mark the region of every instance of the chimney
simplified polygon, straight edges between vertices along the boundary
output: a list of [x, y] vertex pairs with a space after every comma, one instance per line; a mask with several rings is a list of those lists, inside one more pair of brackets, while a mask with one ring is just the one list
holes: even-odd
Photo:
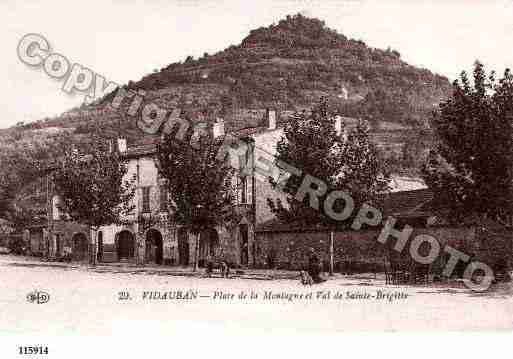
[[127, 150], [127, 140], [123, 138], [118, 138], [117, 142], [118, 144], [118, 149], [119, 153], [125, 153]]
[[266, 112], [267, 126], [269, 130], [275, 130], [276, 128], [276, 111], [268, 108]]
[[339, 98], [342, 98], [344, 100], [348, 100], [348, 90], [344, 87], [342, 87], [341, 91], [341, 95], [340, 93]]
[[225, 135], [224, 128], [224, 120], [220, 118], [217, 118], [216, 123], [213, 124], [213, 137], [216, 138], [220, 137]]
[[334, 124], [337, 137], [342, 135], [342, 117], [340, 115], [336, 115], [338, 116], [335, 116], [335, 124]]

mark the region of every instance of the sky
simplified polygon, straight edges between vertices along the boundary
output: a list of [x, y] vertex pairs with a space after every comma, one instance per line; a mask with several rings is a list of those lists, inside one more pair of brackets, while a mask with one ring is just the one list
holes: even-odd
[[300, 13], [326, 21], [327, 26], [351, 38], [362, 40], [372, 47], [397, 49], [407, 63], [426, 68], [454, 80], [462, 70], [470, 70], [477, 58], [489, 68], [502, 73], [506, 67], [513, 67], [513, 0], [441, 0], [423, 1], [353, 0], [343, 1], [283, 0], [237, 1], [185, 0], [113, 0], [109, 2], [96, 0], [76, 2], [66, 1], [27, 1], [3, 0], [0, 4], [0, 23], [5, 28], [0, 33], [0, 42], [3, 50], [0, 59], [0, 128], [6, 128], [20, 121], [29, 122], [57, 115], [83, 102], [84, 96], [80, 94], [68, 94], [62, 91], [63, 82], [49, 77], [40, 67], [31, 67], [21, 62], [17, 55], [17, 46], [23, 36], [29, 33], [41, 34], [49, 41], [52, 51], [63, 55], [73, 63], [80, 63], [109, 80], [120, 84], [139, 79], [144, 75], [177, 61], [183, 61], [188, 54], [198, 58], [205, 52], [214, 53], [241, 41], [252, 29], [276, 23], [288, 14]]

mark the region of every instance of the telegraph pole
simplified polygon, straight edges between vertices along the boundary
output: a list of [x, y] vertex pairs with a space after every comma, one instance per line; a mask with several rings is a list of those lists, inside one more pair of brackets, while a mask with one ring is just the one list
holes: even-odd
[[332, 229], [330, 232], [330, 255], [329, 274], [331, 276], [333, 276], [334, 272], [334, 233]]

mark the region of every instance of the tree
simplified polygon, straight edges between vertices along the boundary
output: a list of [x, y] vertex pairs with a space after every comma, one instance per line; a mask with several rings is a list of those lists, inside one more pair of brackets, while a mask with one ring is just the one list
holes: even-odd
[[231, 181], [234, 171], [224, 159], [217, 159], [223, 141], [213, 139], [210, 134], [202, 134], [189, 132], [185, 137], [185, 142], [175, 139], [176, 132], [172, 131], [163, 136], [157, 147], [157, 161], [160, 175], [167, 180], [167, 186], [171, 200], [169, 204], [171, 216], [177, 224], [181, 225], [189, 232], [196, 235], [196, 245], [194, 271], [197, 269], [198, 249], [201, 232], [212, 228], [231, 219], [233, 215], [233, 189], [231, 185]]
[[423, 177], [434, 194], [434, 202], [439, 208], [443, 208], [449, 222], [458, 223], [471, 217], [488, 218], [504, 222], [512, 217], [513, 151], [512, 130], [513, 120], [513, 76], [509, 70], [505, 71], [503, 78], [497, 81], [493, 72], [488, 77], [482, 64], [476, 61], [474, 69], [472, 85], [465, 71], [453, 85], [454, 90], [451, 97], [440, 104], [432, 119], [432, 124], [437, 140], [436, 146], [430, 153], [428, 160], [423, 169]]
[[[63, 219], [76, 222], [90, 226], [95, 233], [100, 226], [124, 223], [124, 217], [131, 213], [135, 208], [132, 201], [135, 194], [134, 178], [126, 179], [127, 167], [123, 160], [117, 152], [111, 151], [104, 145], [98, 143], [85, 151], [88, 155], [83, 155], [75, 149], [67, 149], [52, 175], [55, 188], [61, 199], [60, 210], [66, 214]], [[96, 237], [93, 252], [91, 256], [94, 265], [96, 262]]]
[[15, 231], [14, 227], [12, 223], [6, 220], [2, 219], [0, 219], [0, 238], [8, 236], [8, 235], [13, 233]]
[[[380, 195], [388, 190], [389, 175], [378, 155], [376, 147], [369, 141], [369, 129], [363, 122], [359, 123], [356, 128], [349, 133], [346, 140], [343, 136], [337, 136], [334, 126], [333, 116], [328, 109], [328, 105], [326, 99], [321, 99], [320, 103], [312, 111], [310, 115], [304, 113], [295, 115], [284, 129], [284, 135], [278, 143], [277, 148], [278, 167], [282, 162], [303, 171], [301, 176], [292, 176], [282, 190], [289, 195], [287, 199], [288, 206], [284, 205], [281, 200], [275, 200], [268, 198], [268, 203], [273, 213], [282, 221], [290, 223], [295, 222], [304, 225], [320, 225], [347, 228], [348, 221], [340, 223], [333, 220], [320, 211], [310, 208], [308, 196], [301, 202], [293, 198], [307, 174], [325, 182], [328, 189], [327, 193], [333, 190], [341, 190], [352, 196], [356, 208], [364, 202], [375, 203]], [[319, 208], [324, 208], [323, 203], [327, 196], [319, 197]], [[271, 185], [277, 189], [277, 184], [274, 180], [270, 179]], [[336, 202], [335, 208], [345, 204]]]
[[61, 139], [57, 137], [51, 138], [46, 142], [41, 142], [30, 139], [16, 142], [16, 143], [0, 147], [0, 218], [5, 218], [16, 224], [16, 228], [20, 228], [29, 223], [22, 220], [31, 218], [28, 213], [21, 213], [23, 209], [16, 206], [16, 196], [29, 184], [44, 174], [49, 162], [57, 153], [61, 153]]

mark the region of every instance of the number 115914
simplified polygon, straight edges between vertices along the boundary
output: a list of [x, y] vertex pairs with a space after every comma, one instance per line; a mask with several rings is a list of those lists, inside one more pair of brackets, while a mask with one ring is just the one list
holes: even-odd
[[48, 354], [49, 351], [47, 346], [20, 346], [18, 347], [19, 351], [19, 355], [37, 355]]

